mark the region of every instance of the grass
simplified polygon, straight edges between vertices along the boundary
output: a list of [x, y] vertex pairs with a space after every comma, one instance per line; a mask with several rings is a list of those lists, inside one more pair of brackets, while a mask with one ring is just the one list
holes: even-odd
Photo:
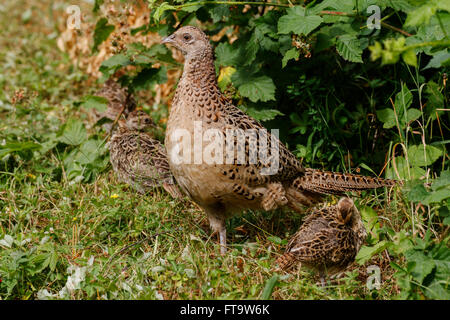
[[[160, 189], [145, 197], [139, 196], [126, 185], [118, 183], [107, 162], [107, 154], [99, 154], [94, 165], [88, 164], [81, 169], [81, 179], [71, 178], [71, 174], [80, 174], [66, 162], [76, 156], [81, 146], [62, 143], [58, 138], [67, 128], [63, 124], [70, 118], [79, 120], [84, 126], [88, 138], [103, 142], [105, 134], [97, 127], [90, 127], [86, 111], [79, 107], [80, 99], [94, 90], [87, 76], [75, 67], [66, 55], [57, 49], [55, 20], [62, 19], [63, 2], [44, 1], [32, 6], [21, 0], [9, 0], [0, 5], [0, 25], [3, 35], [0, 40], [0, 144], [15, 142], [19, 150], [0, 155], [0, 299], [260, 299], [267, 283], [274, 275], [274, 261], [283, 251], [287, 238], [297, 230], [303, 218], [288, 211], [264, 212], [248, 212], [229, 221], [227, 225], [230, 249], [225, 257], [220, 256], [216, 236], [211, 234], [205, 215], [189, 200], [173, 200]], [[383, 250], [360, 265], [355, 264], [339, 278], [329, 280], [326, 290], [321, 288], [317, 276], [306, 269], [294, 274], [279, 274], [272, 292], [264, 295], [276, 299], [391, 299], [399, 294], [399, 285], [389, 262], [404, 265], [402, 256], [395, 257]], [[355, 202], [359, 208], [373, 208], [380, 218], [381, 226], [397, 232], [407, 225], [411, 206], [401, 193], [384, 191], [371, 193]], [[369, 290], [366, 285], [369, 265], [378, 265], [381, 270], [381, 288]], [[51, 3], [55, 9], [50, 17], [47, 5]]]

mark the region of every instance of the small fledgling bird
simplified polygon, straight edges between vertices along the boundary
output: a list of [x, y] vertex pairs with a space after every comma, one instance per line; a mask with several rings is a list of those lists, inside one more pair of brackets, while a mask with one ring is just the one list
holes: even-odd
[[361, 217], [351, 198], [344, 197], [335, 205], [316, 210], [306, 217], [304, 222], [288, 243], [285, 254], [278, 258], [277, 262], [281, 269], [287, 271], [296, 266], [305, 266], [319, 272], [321, 279], [322, 286], [324, 286], [325, 273], [331, 275], [342, 271], [353, 262], [357, 254], [367, 235], [366, 230], [362, 222]]
[[[327, 172], [304, 168], [299, 161], [278, 138], [265, 130], [261, 124], [235, 106], [220, 90], [217, 83], [214, 60], [214, 51], [205, 33], [194, 26], [185, 26], [163, 39], [162, 43], [170, 44], [182, 52], [185, 58], [184, 69], [173, 99], [167, 126], [165, 141], [170, 168], [179, 185], [205, 212], [213, 230], [219, 233], [222, 254], [226, 253], [226, 219], [247, 209], [271, 210], [288, 205], [296, 211], [302, 212], [302, 206], [311, 206], [319, 202], [324, 194], [344, 194], [345, 192], [358, 191], [396, 185], [396, 181], [366, 177], [358, 175]], [[211, 144], [194, 142], [202, 132], [218, 133], [219, 137], [233, 138], [230, 134], [244, 132], [243, 138], [237, 138], [237, 152], [228, 152], [221, 154], [220, 143], [218, 149], [214, 149], [214, 157], [220, 161], [209, 162], [202, 160], [202, 156], [211, 152]], [[251, 137], [253, 132], [268, 132], [257, 140]], [[188, 137], [180, 143], [180, 133]], [[180, 154], [187, 157], [188, 161], [180, 160]], [[258, 154], [267, 156], [254, 160]], [[239, 156], [240, 151], [244, 152], [244, 158]], [[233, 142], [226, 145], [233, 147]]]
[[174, 198], [179, 198], [183, 196], [177, 186], [173, 176], [170, 171], [166, 153], [164, 146], [149, 133], [144, 130], [155, 128], [155, 124], [148, 114], [140, 110], [135, 110], [128, 115], [126, 121], [122, 120], [118, 121], [119, 127], [113, 134], [109, 143], [110, 155], [110, 160], [114, 170], [121, 181], [129, 184], [140, 193], [144, 193], [156, 187], [161, 186]]
[[[104, 112], [100, 112], [95, 109], [92, 110], [93, 118], [94, 122], [97, 122], [104, 118], [115, 121], [121, 112], [126, 118], [129, 113], [135, 110], [137, 105], [135, 100], [133, 96], [129, 93], [128, 88], [122, 86], [118, 83], [112, 79], [108, 79], [103, 85], [95, 94], [95, 96], [99, 96], [108, 99], [108, 104], [107, 108]], [[111, 123], [106, 123], [102, 125], [104, 129], [109, 132], [112, 128]]]

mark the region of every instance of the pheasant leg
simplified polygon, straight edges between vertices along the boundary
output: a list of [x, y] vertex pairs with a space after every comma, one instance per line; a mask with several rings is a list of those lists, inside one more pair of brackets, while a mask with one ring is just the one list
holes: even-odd
[[320, 279], [322, 288], [325, 288], [325, 273], [321, 272], [320, 273]]
[[227, 250], [226, 245], [226, 228], [224, 227], [223, 229], [219, 230], [220, 245], [220, 249], [221, 255], [225, 255]]
[[226, 232], [225, 221], [224, 217], [220, 215], [220, 212], [224, 209], [220, 207], [214, 207], [212, 208], [208, 208], [207, 210], [207, 214], [210, 225], [213, 230], [219, 234], [220, 251], [223, 256], [226, 252]]

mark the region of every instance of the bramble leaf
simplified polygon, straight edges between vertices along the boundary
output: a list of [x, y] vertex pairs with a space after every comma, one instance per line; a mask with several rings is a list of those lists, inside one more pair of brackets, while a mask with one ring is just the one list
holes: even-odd
[[359, 40], [353, 35], [343, 35], [338, 37], [336, 43], [336, 48], [338, 52], [344, 59], [348, 61], [362, 63], [362, 50], [360, 46]]
[[428, 166], [435, 162], [437, 159], [443, 155], [443, 150], [430, 145], [413, 145], [408, 148], [408, 156], [411, 166]]
[[299, 6], [295, 6], [286, 10], [287, 14], [281, 17], [278, 21], [278, 34], [288, 34], [292, 32], [296, 34], [302, 34], [307, 35], [321, 24], [323, 20], [321, 16], [313, 15], [307, 16], [305, 8]]
[[252, 74], [248, 74], [245, 69], [241, 69], [233, 74], [232, 77], [233, 84], [237, 87], [240, 94], [245, 97], [249, 98], [251, 102], [275, 100], [275, 91], [276, 87], [273, 81], [270, 77], [266, 76], [256, 76]]
[[108, 25], [108, 20], [105, 18], [100, 18], [95, 27], [94, 34], [93, 39], [94, 37], [94, 41], [93, 52], [97, 51], [98, 46], [107, 39], [108, 39], [109, 35], [114, 31], [115, 27], [112, 25]]

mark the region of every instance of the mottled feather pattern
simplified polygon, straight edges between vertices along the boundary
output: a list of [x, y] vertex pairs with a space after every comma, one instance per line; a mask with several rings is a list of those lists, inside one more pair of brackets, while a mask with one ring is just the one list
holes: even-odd
[[351, 191], [358, 191], [372, 188], [376, 188], [388, 186], [390, 187], [399, 183], [398, 181], [386, 179], [368, 177], [360, 175], [352, 174], [340, 173], [323, 171], [307, 168], [304, 175], [294, 180], [293, 185], [296, 188], [300, 190], [307, 190], [327, 194], [334, 194], [338, 195]]
[[162, 144], [148, 133], [133, 127], [138, 126], [142, 124], [143, 129], [153, 122], [149, 121], [149, 117], [143, 111], [133, 111], [130, 115], [126, 123], [121, 122], [120, 127], [112, 136], [110, 142], [110, 160], [114, 170], [117, 174], [120, 180], [129, 184], [142, 193], [149, 191], [155, 187], [162, 186], [175, 198], [180, 197], [181, 193], [176, 186], [176, 183], [170, 170], [165, 149]]
[[[215, 71], [213, 50], [206, 35], [198, 28], [186, 25], [162, 41], [180, 49], [185, 56], [184, 69], [173, 99], [167, 126], [165, 143], [168, 151], [170, 168], [180, 185], [197, 204], [204, 209], [214, 230], [220, 233], [222, 253], [225, 247], [225, 219], [246, 209], [272, 210], [286, 205], [299, 212], [303, 211], [302, 206], [312, 206], [321, 200], [324, 194], [341, 194], [348, 191], [356, 191], [393, 185], [393, 181], [347, 174], [329, 173], [311, 169], [305, 169], [297, 158], [274, 136], [274, 140], [278, 146], [273, 153], [269, 152], [272, 146], [272, 135], [268, 131], [266, 149], [269, 161], [264, 162], [259, 159], [255, 164], [250, 162], [250, 155], [258, 151], [263, 141], [256, 141], [248, 136], [244, 137], [245, 160], [237, 159], [237, 152], [233, 155], [232, 164], [223, 159], [222, 164], [192, 163], [176, 163], [172, 158], [172, 149], [179, 146], [177, 142], [171, 140], [172, 133], [179, 129], [185, 129], [194, 137], [194, 123], [202, 123], [202, 130], [217, 129], [225, 138], [229, 130], [259, 130], [264, 128], [260, 123], [233, 105], [231, 101], [224, 96], [218, 87]], [[279, 168], [273, 175], [263, 175], [261, 170], [270, 166], [279, 154]], [[194, 150], [193, 141], [189, 150]]]
[[[114, 121], [121, 111], [125, 117], [130, 113], [136, 109], [136, 102], [133, 96], [129, 93], [128, 88], [122, 86], [118, 83], [112, 79], [108, 79], [102, 86], [94, 95], [102, 97], [107, 99], [108, 103], [106, 111], [100, 113], [97, 109], [92, 109], [92, 113], [94, 122], [97, 122], [103, 118], [105, 118]], [[104, 124], [103, 126], [108, 132], [111, 128], [111, 124]]]
[[314, 211], [309, 215], [305, 219], [299, 230], [294, 235], [289, 242], [286, 248], [286, 253], [279, 258], [277, 262], [281, 269], [288, 270], [297, 264], [302, 265], [316, 270], [321, 273], [325, 272], [331, 274], [344, 270], [354, 259], [365, 239], [367, 234], [358, 211], [354, 205], [352, 200], [348, 198], [342, 198], [337, 205], [325, 207]]

